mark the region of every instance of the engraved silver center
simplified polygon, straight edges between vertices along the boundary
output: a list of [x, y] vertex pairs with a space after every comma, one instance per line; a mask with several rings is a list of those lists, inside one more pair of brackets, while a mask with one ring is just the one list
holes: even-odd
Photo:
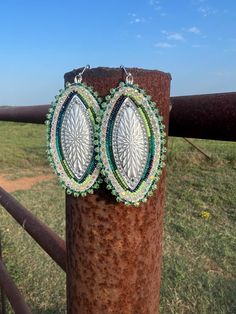
[[121, 106], [115, 119], [112, 142], [112, 147], [116, 164], [119, 170], [126, 182], [130, 189], [135, 189], [139, 182], [141, 178], [145, 168], [147, 162], [149, 146], [148, 142], [148, 138], [145, 126], [142, 118], [135, 104], [130, 98], [126, 98], [123, 102]]
[[93, 153], [94, 146], [93, 143], [93, 126], [90, 119], [89, 115], [85, 106], [79, 97], [76, 94], [71, 100], [66, 110], [63, 120], [61, 130], [61, 142], [62, 150], [64, 157], [70, 168], [79, 180], [83, 177], [91, 160]]

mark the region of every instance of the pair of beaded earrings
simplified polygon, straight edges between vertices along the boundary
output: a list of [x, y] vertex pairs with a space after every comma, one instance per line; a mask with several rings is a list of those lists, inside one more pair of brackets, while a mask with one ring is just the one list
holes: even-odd
[[151, 96], [145, 94], [144, 90], [133, 84], [133, 77], [122, 65], [121, 68], [125, 71], [126, 77], [125, 82], [121, 82], [117, 87], [110, 90], [110, 94], [106, 96], [104, 102], [93, 89], [82, 82], [82, 77], [85, 70], [91, 68], [87, 66], [75, 78], [73, 84], [67, 83], [65, 89], [60, 90], [49, 110], [46, 123], [48, 128], [48, 155], [50, 163], [67, 193], [76, 196], [83, 196], [94, 191], [104, 179], [107, 184], [107, 187], [118, 201], [122, 201], [127, 205], [136, 205], [147, 200], [147, 197], [151, 195], [161, 174], [166, 154], [164, 124], [155, 103], [151, 101]]

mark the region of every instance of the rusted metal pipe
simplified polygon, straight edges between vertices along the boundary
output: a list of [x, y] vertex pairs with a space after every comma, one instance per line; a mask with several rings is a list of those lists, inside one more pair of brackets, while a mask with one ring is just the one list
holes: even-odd
[[5, 108], [0, 109], [0, 120], [2, 121], [23, 122], [28, 123], [43, 124], [46, 118], [46, 115], [48, 111], [49, 107], [48, 103], [47, 105], [26, 106], [20, 106]]
[[28, 232], [31, 236], [64, 271], [66, 271], [66, 250], [65, 241], [63, 240], [53, 231], [46, 225], [40, 221], [29, 211], [24, 207], [12, 196], [0, 187], [0, 203], [17, 222]]
[[[224, 93], [199, 95], [185, 96], [171, 97], [172, 109], [170, 113], [170, 125], [169, 136], [210, 139], [229, 141], [236, 141], [236, 92]], [[0, 121], [9, 121], [44, 124], [49, 107], [49, 105], [43, 105], [41, 106], [37, 106], [19, 107], [0, 109]]]
[[16, 314], [31, 314], [31, 312], [28, 306], [25, 302], [19, 290], [10, 276], [7, 272], [7, 271], [2, 261], [0, 259], [0, 285], [3, 289], [13, 309]]
[[[72, 314], [83, 313], [97, 314], [110, 313], [136, 313], [140, 314], [159, 313], [159, 301], [161, 266], [161, 247], [163, 231], [163, 215], [165, 180], [166, 172], [164, 171], [158, 189], [149, 200], [138, 207], [128, 206], [117, 202], [104, 185], [92, 195], [82, 198], [66, 197], [67, 262], [67, 297], [68, 313]], [[162, 72], [138, 69], [129, 69], [134, 77], [135, 82], [144, 88], [158, 104], [166, 125], [168, 125], [169, 107], [170, 75]], [[83, 81], [92, 86], [103, 97], [124, 78], [120, 69], [98, 68], [85, 72]], [[74, 77], [81, 70], [77, 70], [64, 76], [66, 81], [72, 81]]]
[[[1, 286], [0, 284], [0, 314], [6, 314], [6, 308], [5, 295], [2, 287]], [[2, 248], [1, 235], [1, 231], [0, 233], [0, 263], [2, 260]]]
[[172, 108], [170, 115], [170, 124], [169, 135], [172, 136], [192, 138], [212, 139], [217, 140], [236, 141], [236, 92], [224, 93], [200, 95], [187, 96], [173, 97], [171, 98]]

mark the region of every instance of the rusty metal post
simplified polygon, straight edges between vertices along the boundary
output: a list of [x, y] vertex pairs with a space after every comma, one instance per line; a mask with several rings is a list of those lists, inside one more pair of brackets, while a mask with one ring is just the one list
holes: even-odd
[[[161, 254], [162, 248], [164, 192], [165, 188], [165, 169], [158, 188], [153, 197], [139, 207], [127, 206], [117, 202], [104, 185], [95, 194], [82, 198], [66, 197], [67, 260], [67, 299], [68, 313], [72, 314], [85, 313], [98, 314], [111, 313], [124, 314], [128, 313], [149, 314], [158, 313], [159, 305]], [[138, 69], [130, 69], [134, 77], [135, 82], [144, 88], [158, 104], [166, 125], [168, 126], [169, 109], [170, 75], [159, 71]], [[84, 81], [91, 86], [103, 97], [124, 78], [120, 69], [98, 68], [85, 72]], [[73, 81], [74, 75], [79, 73], [80, 69], [65, 74], [65, 81]]]

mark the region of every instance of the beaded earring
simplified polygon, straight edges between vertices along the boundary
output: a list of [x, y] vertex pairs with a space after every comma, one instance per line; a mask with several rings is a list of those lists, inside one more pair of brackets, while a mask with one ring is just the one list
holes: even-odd
[[98, 188], [101, 181], [98, 177], [100, 172], [100, 169], [96, 159], [95, 130], [97, 126], [96, 118], [100, 108], [99, 104], [101, 100], [95, 92], [82, 81], [82, 76], [85, 70], [91, 68], [88, 64], [79, 74], [75, 76], [73, 85], [67, 82], [64, 89], [59, 91], [59, 95], [57, 95], [52, 103], [47, 116], [47, 122], [48, 158], [52, 167], [59, 178], [60, 183], [65, 189], [67, 193], [76, 196], [84, 196], [88, 193], [93, 193], [93, 188]]
[[106, 98], [106, 102], [102, 103], [103, 110], [101, 120], [101, 126], [99, 134], [100, 163], [102, 167], [102, 173], [107, 183], [107, 187], [116, 197], [117, 201], [121, 201], [128, 205], [139, 205], [140, 202], [145, 202], [152, 193], [165, 165], [164, 161], [166, 152], [165, 141], [166, 135], [164, 131], [163, 117], [160, 115], [155, 102], [151, 102], [151, 96], [147, 95], [144, 90], [133, 84], [133, 78], [132, 74], [127, 72], [123, 65], [121, 67], [125, 71], [126, 77], [125, 82], [121, 82], [117, 88], [111, 89], [110, 93]]

